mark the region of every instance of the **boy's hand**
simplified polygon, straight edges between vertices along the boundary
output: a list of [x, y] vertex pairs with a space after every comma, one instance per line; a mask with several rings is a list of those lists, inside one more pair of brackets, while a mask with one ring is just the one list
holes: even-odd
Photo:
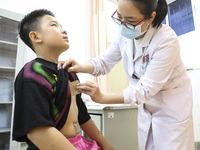
[[68, 72], [76, 72], [77, 73], [81, 71], [81, 65], [74, 60], [74, 59], [71, 58], [65, 61], [59, 61], [58, 66], [57, 65], [58, 69], [62, 64], [64, 69], [66, 67], [68, 66], [70, 66], [72, 67], [69, 67]]
[[79, 92], [89, 95], [93, 101], [99, 103], [103, 103], [103, 92], [102, 94], [99, 88], [98, 84], [93, 82], [88, 81], [84, 83], [80, 83], [76, 85], [78, 86], [75, 88], [77, 88]]

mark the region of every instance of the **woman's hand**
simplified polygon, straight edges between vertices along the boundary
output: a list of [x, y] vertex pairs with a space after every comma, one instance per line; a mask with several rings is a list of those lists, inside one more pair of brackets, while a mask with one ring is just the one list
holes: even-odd
[[66, 66], [71, 66], [68, 68], [68, 72], [73, 72], [80, 73], [78, 72], [85, 73], [90, 73], [90, 74], [94, 71], [94, 67], [92, 63], [89, 62], [82, 64], [77, 63], [74, 59], [71, 58], [65, 61], [59, 61], [58, 66], [57, 65], [58, 69], [62, 64], [64, 69]]
[[124, 103], [124, 99], [123, 92], [117, 93], [102, 93], [99, 88], [98, 84], [93, 82], [88, 81], [84, 83], [80, 83], [76, 85], [78, 86], [76, 87], [79, 92], [89, 95], [93, 101], [98, 103], [105, 104], [122, 104]]
[[68, 65], [72, 67], [69, 67], [68, 72], [76, 72], [76, 73], [80, 72], [82, 67], [80, 67], [82, 66], [73, 59], [71, 58], [65, 61], [59, 61], [58, 66], [57, 65], [58, 69], [62, 64], [64, 69], [65, 67], [69, 66]]
[[81, 83], [77, 84], [77, 90], [82, 93], [89, 95], [93, 101], [99, 103], [103, 103], [103, 92], [102, 94], [99, 88], [98, 84], [93, 82], [88, 81], [84, 83]]

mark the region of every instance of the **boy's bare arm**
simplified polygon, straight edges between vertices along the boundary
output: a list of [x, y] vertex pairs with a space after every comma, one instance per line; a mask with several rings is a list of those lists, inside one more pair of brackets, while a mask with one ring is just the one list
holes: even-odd
[[34, 143], [39, 149], [44, 150], [53, 150], [57, 149], [62, 150], [77, 150], [67, 139], [62, 133], [55, 128], [54, 127], [44, 126], [40, 126], [42, 127], [37, 127], [28, 132], [27, 135], [30, 141]]
[[96, 126], [92, 119], [90, 119], [90, 120], [80, 126], [81, 128], [92, 140], [96, 141], [99, 146], [101, 146], [102, 150], [113, 150], [115, 149], [111, 146], [109, 144], [100, 132]]

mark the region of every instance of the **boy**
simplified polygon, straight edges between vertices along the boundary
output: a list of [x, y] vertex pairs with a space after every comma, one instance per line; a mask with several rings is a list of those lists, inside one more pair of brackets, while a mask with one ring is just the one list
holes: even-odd
[[[64, 30], [57, 20], [54, 17], [53, 13], [47, 10], [41, 9], [32, 12], [25, 16], [20, 23], [19, 28], [19, 32], [20, 38], [36, 53], [37, 58], [28, 63], [22, 68], [17, 77], [15, 83], [15, 110], [13, 130], [13, 140], [26, 142], [28, 145], [28, 150], [76, 150], [74, 149], [83, 150], [98, 150], [102, 148], [104, 150], [114, 150], [112, 148], [101, 134], [91, 119], [83, 102], [78, 92], [75, 87], [78, 81], [78, 79], [75, 73], [68, 73], [67, 69], [57, 68], [58, 58], [60, 54], [69, 48], [69, 42], [66, 30]], [[85, 139], [80, 135], [80, 127], [89, 137], [95, 141], [92, 141]]]

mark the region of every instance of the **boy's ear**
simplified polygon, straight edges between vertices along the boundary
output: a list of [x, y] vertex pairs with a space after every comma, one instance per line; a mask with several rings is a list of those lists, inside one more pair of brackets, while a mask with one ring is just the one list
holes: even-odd
[[32, 30], [29, 34], [29, 37], [33, 43], [38, 43], [42, 42], [42, 40], [40, 36], [37, 32], [33, 31]]

